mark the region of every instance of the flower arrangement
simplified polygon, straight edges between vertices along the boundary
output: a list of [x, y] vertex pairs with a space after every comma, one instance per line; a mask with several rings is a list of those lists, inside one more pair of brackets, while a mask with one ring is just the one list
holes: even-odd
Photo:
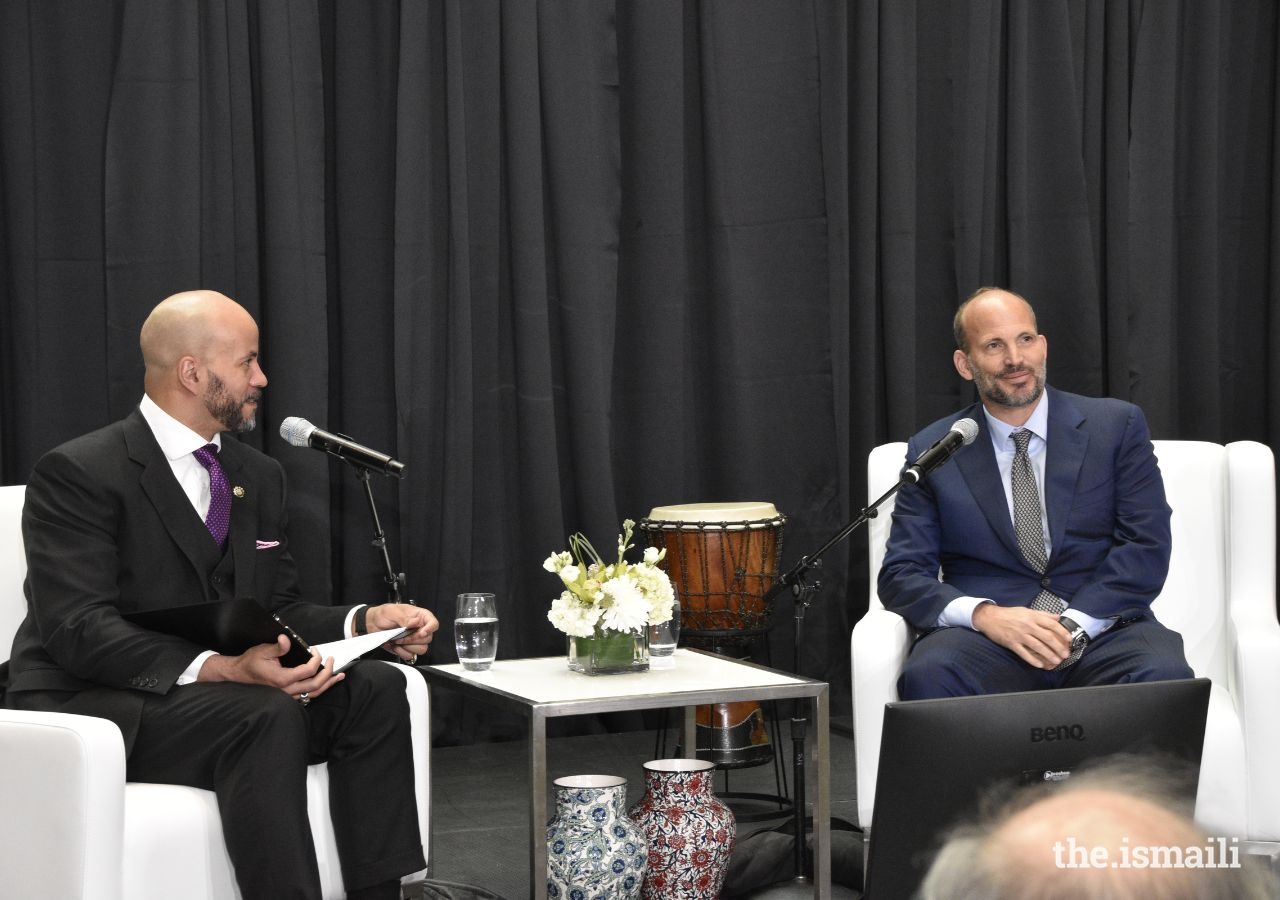
[[625, 555], [631, 546], [634, 520], [626, 519], [618, 539], [618, 562], [606, 564], [585, 536], [578, 532], [569, 537], [569, 550], [551, 554], [543, 564], [544, 569], [559, 576], [566, 587], [553, 603], [547, 617], [557, 629], [572, 637], [590, 638], [599, 631], [629, 632], [670, 620], [675, 594], [669, 576], [658, 566], [667, 551], [651, 547], [645, 549], [641, 563], [626, 562]]

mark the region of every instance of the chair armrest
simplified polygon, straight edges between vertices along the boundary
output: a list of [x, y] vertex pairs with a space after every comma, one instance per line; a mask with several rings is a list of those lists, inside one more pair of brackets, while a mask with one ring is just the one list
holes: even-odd
[[852, 692], [859, 824], [865, 828], [871, 825], [885, 704], [898, 699], [896, 683], [910, 648], [911, 637], [908, 625], [901, 616], [880, 608], [870, 610], [854, 627], [851, 639]]
[[1227, 630], [1230, 691], [1238, 707], [1245, 738], [1248, 793], [1250, 804], [1248, 815], [1248, 838], [1255, 840], [1280, 840], [1280, 770], [1273, 765], [1275, 748], [1280, 745], [1280, 717], [1275, 715], [1275, 689], [1280, 683], [1280, 627], [1276, 612], [1276, 524], [1274, 455], [1268, 446], [1254, 441], [1240, 441], [1227, 444], [1228, 478], [1229, 623]]
[[400, 665], [400, 669], [406, 678], [406, 693], [410, 708], [411, 728], [415, 762], [415, 791], [418, 808], [420, 833], [428, 863], [428, 872], [431, 866], [430, 813], [430, 761], [431, 745], [429, 692], [425, 677], [414, 668]]
[[1280, 768], [1275, 766], [1275, 748], [1280, 746], [1280, 717], [1276, 713], [1276, 689], [1280, 684], [1280, 627], [1273, 609], [1270, 613], [1256, 607], [1239, 607], [1232, 605], [1228, 633], [1231, 686], [1244, 734], [1249, 805], [1247, 838], [1257, 841], [1280, 841], [1280, 805], [1276, 801], [1280, 796]]
[[0, 816], [0, 867], [7, 897], [63, 896], [97, 900], [122, 900], [121, 859], [123, 853], [125, 762], [123, 739], [117, 727], [109, 720], [79, 715], [0, 709], [0, 797], [4, 798], [5, 815]]
[[1227, 530], [1229, 605], [1231, 609], [1246, 608], [1276, 620], [1276, 521], [1274, 456], [1267, 446], [1250, 440], [1227, 444], [1228, 486]]
[[[403, 674], [409, 711], [415, 773], [413, 789], [416, 797], [421, 841], [430, 868], [430, 732], [429, 693], [424, 676], [414, 668], [397, 663], [378, 661], [378, 665], [391, 665]], [[326, 763], [310, 766], [308, 781], [308, 811], [320, 867], [322, 891], [325, 896], [342, 896], [342, 878], [336, 840], [328, 806], [329, 778]], [[412, 873], [404, 878], [405, 883], [420, 880], [424, 873]]]

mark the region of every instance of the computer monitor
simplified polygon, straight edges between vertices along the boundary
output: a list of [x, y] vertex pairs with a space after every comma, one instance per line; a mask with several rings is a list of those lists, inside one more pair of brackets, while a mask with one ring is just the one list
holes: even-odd
[[902, 900], [915, 894], [946, 830], [976, 813], [982, 796], [999, 785], [1063, 780], [1082, 763], [1117, 754], [1147, 754], [1186, 761], [1190, 772], [1198, 774], [1210, 688], [1208, 678], [1191, 679], [900, 702], [886, 704], [864, 892], [868, 900]]

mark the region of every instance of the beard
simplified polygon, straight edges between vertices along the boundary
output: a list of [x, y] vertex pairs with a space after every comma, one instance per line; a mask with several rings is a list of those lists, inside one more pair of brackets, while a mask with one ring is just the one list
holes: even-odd
[[209, 372], [209, 384], [204, 400], [207, 411], [223, 426], [223, 430], [233, 433], [248, 433], [256, 427], [256, 415], [251, 412], [247, 417], [243, 411], [245, 405], [251, 401], [257, 402], [261, 396], [261, 390], [254, 390], [246, 396], [238, 399], [231, 396], [224, 383], [216, 374]]
[[[1046, 366], [1042, 364], [1033, 370], [1026, 367], [1009, 368], [1001, 372], [999, 376], [989, 375], [979, 368], [973, 358], [968, 357], [969, 367], [974, 376], [974, 382], [980, 397], [989, 403], [1008, 408], [1022, 408], [1036, 403], [1042, 395], [1046, 384]], [[1032, 384], [1016, 392], [1011, 392], [1002, 387], [997, 378], [1028, 370], [1034, 375]]]

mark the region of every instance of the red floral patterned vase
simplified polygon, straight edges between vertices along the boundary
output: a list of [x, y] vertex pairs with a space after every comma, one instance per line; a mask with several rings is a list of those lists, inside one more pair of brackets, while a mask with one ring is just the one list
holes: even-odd
[[641, 895], [645, 900], [712, 900], [719, 897], [736, 841], [736, 821], [731, 810], [712, 793], [714, 764], [709, 761], [690, 759], [662, 759], [644, 763], [646, 795], [628, 811], [628, 817], [638, 825], [648, 839], [648, 868]]

